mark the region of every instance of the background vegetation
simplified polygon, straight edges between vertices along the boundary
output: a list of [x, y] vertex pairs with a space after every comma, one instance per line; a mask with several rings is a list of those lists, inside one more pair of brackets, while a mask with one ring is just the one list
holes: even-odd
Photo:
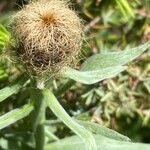
[[[62, 90], [62, 94], [59, 97], [60, 102], [68, 113], [72, 116], [85, 120], [91, 120], [126, 135], [134, 141], [138, 141], [148, 143], [150, 143], [150, 67], [150, 52], [148, 51], [138, 58], [136, 62], [129, 64], [128, 69], [114, 78], [97, 83], [93, 85], [82, 85], [79, 83], [71, 83], [71, 89]], [[84, 24], [85, 38], [84, 45], [82, 51], [84, 58], [82, 57], [81, 62], [85, 60], [88, 57], [94, 54], [109, 51], [117, 51], [138, 45], [150, 39], [150, 0], [79, 0], [72, 0], [73, 4], [73, 9], [76, 9]], [[19, 145], [19, 141], [24, 140], [28, 140], [28, 136], [25, 132], [26, 130], [28, 122], [24, 119], [9, 127], [0, 131], [0, 149], [5, 148], [6, 142], [8, 142], [12, 150], [14, 146]], [[4, 29], [3, 24], [9, 31], [9, 16], [19, 9], [22, 5], [27, 3], [27, 0], [0, 0], [0, 34], [5, 33], [5, 40], [9, 40], [9, 33]], [[20, 92], [12, 96], [2, 103], [0, 103], [0, 115], [1, 115], [15, 108], [17, 108], [24, 105], [29, 97], [29, 90], [23, 87], [22, 87]], [[20, 73], [19, 68], [14, 66], [10, 61], [6, 62], [0, 61], [0, 89], [13, 82], [17, 78]], [[73, 134], [72, 132], [58, 120], [52, 115], [54, 114], [48, 112], [47, 117], [55, 120], [47, 121], [48, 129], [53, 136], [52, 140], [54, 139], [66, 137]], [[56, 95], [57, 95], [57, 90], [62, 84], [68, 82], [64, 79], [53, 81], [53, 88]], [[0, 48], [2, 48], [3, 39], [0, 39]], [[20, 136], [24, 132], [24, 137]], [[1, 55], [4, 52], [0, 51]], [[15, 134], [15, 139], [13, 135], [13, 134]]]

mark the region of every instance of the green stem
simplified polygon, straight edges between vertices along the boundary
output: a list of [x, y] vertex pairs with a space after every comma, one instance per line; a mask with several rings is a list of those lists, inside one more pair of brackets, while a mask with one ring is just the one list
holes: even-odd
[[[35, 149], [38, 150], [44, 150], [45, 140], [45, 132], [44, 128], [45, 116], [45, 101], [42, 94], [41, 90], [36, 88], [31, 88], [31, 98], [33, 102], [34, 108], [34, 110], [31, 117], [32, 127], [32, 131], [34, 132], [35, 138]], [[35, 87], [35, 84], [33, 84], [34, 86], [32, 87]]]
[[51, 91], [47, 89], [43, 90], [43, 95], [45, 95], [47, 104], [55, 115], [65, 124], [81, 138], [84, 142], [86, 146], [86, 150], [97, 150], [97, 148], [94, 137], [93, 137], [92, 133], [87, 130], [82, 126], [80, 125], [74, 120], [70, 117], [59, 103]]
[[35, 149], [38, 150], [44, 150], [45, 148], [44, 149], [45, 145], [45, 132], [44, 125], [40, 124], [37, 126], [37, 128], [35, 134], [36, 145]]

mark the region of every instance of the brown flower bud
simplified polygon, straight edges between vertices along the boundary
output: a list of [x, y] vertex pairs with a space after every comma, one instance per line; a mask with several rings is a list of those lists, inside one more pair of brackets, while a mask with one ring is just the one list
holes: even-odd
[[82, 44], [82, 26], [80, 20], [74, 11], [69, 8], [68, 3], [61, 0], [50, 0], [48, 1], [43, 1], [33, 2], [25, 6], [13, 17], [12, 24], [12, 32], [17, 44], [16, 53], [18, 57], [20, 62], [24, 65], [28, 72], [33, 73], [33, 71], [37, 75], [41, 75], [57, 73], [65, 66], [70, 66], [74, 61], [76, 59]]

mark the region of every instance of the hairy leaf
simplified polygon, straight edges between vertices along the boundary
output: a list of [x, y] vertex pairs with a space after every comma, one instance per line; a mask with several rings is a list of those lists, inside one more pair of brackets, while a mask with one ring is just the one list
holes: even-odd
[[82, 71], [99, 70], [103, 68], [105, 68], [115, 66], [119, 66], [124, 65], [128, 63], [140, 55], [146, 50], [150, 47], [150, 42], [148, 42], [144, 44], [137, 47], [122, 51], [118, 52], [109, 52], [101, 54], [96, 54], [87, 59], [82, 65], [81, 67], [81, 71]]
[[[150, 149], [150, 145], [147, 144], [135, 143], [128, 142], [115, 140], [114, 139], [110, 139], [106, 137], [100, 135], [96, 135], [94, 136], [97, 144], [98, 150], [148, 150]], [[71, 136], [73, 137], [66, 138], [62, 140], [51, 144], [47, 144], [45, 149], [48, 150], [79, 150], [85, 150], [85, 147], [82, 141], [76, 136]]]
[[5, 99], [18, 92], [19, 90], [23, 85], [27, 79], [26, 77], [21, 76], [20, 80], [17, 80], [19, 81], [10, 86], [8, 86], [0, 90], [0, 102], [4, 101]]
[[79, 121], [78, 119], [78, 123], [82, 125], [87, 129], [95, 134], [99, 134], [106, 137], [117, 140], [122, 141], [129, 141], [131, 140], [127, 137], [123, 135], [122, 135], [115, 131], [105, 127], [99, 124], [94, 123], [86, 121]]
[[150, 47], [150, 42], [148, 42], [144, 44], [137, 47], [119, 52], [113, 52], [109, 53], [97, 54], [91, 57], [85, 61], [81, 67], [81, 69], [80, 71], [74, 70], [76, 69], [68, 68], [64, 69], [62, 73], [64, 76], [79, 82], [86, 84], [92, 84], [108, 78], [112, 78], [113, 77], [124, 70], [125, 69], [123, 66], [137, 57]]
[[59, 103], [51, 91], [47, 90], [44, 90], [43, 94], [45, 95], [46, 101], [48, 106], [57, 117], [62, 120], [63, 123], [65, 124], [81, 138], [82, 139], [79, 139], [84, 141], [83, 146], [85, 143], [87, 150], [97, 150], [97, 148], [94, 137], [93, 137], [92, 133], [87, 130], [82, 126], [80, 125], [74, 120], [70, 117]]
[[33, 110], [33, 106], [30, 104], [28, 104], [26, 105], [21, 108], [15, 109], [1, 116], [0, 117], [0, 129], [2, 129], [12, 124], [21, 119], [25, 117]]
[[103, 68], [98, 70], [88, 71], [78, 71], [74, 69], [70, 68], [66, 68], [63, 73], [64, 76], [74, 80], [78, 82], [80, 82], [86, 84], [91, 84], [101, 81], [105, 79], [114, 77], [116, 75], [126, 69], [124, 68], [126, 67], [119, 66], [115, 66], [117, 67], [113, 67]]

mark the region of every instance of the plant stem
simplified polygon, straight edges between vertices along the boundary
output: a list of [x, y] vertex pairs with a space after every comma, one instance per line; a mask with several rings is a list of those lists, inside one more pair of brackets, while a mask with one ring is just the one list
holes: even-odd
[[92, 133], [87, 130], [82, 126], [80, 125], [74, 120], [70, 117], [59, 103], [51, 91], [47, 89], [46, 89], [44, 90], [43, 91], [43, 95], [45, 95], [47, 104], [56, 116], [73, 131], [83, 140], [86, 146], [86, 150], [97, 150], [97, 148], [94, 137], [93, 137]]
[[45, 148], [44, 149], [45, 145], [45, 132], [44, 125], [43, 124], [39, 124], [37, 127], [35, 134], [36, 146], [36, 148], [34, 149], [39, 150], [44, 150]]
[[[31, 117], [33, 118], [31, 118], [32, 126], [32, 131], [34, 132], [35, 138], [35, 149], [38, 150], [44, 150], [45, 142], [45, 132], [44, 128], [45, 116], [45, 101], [42, 94], [41, 90], [36, 88], [31, 88], [31, 98], [33, 102], [34, 108], [34, 110]], [[32, 87], [36, 87], [34, 83], [36, 82], [34, 82], [31, 84], [35, 86]]]

